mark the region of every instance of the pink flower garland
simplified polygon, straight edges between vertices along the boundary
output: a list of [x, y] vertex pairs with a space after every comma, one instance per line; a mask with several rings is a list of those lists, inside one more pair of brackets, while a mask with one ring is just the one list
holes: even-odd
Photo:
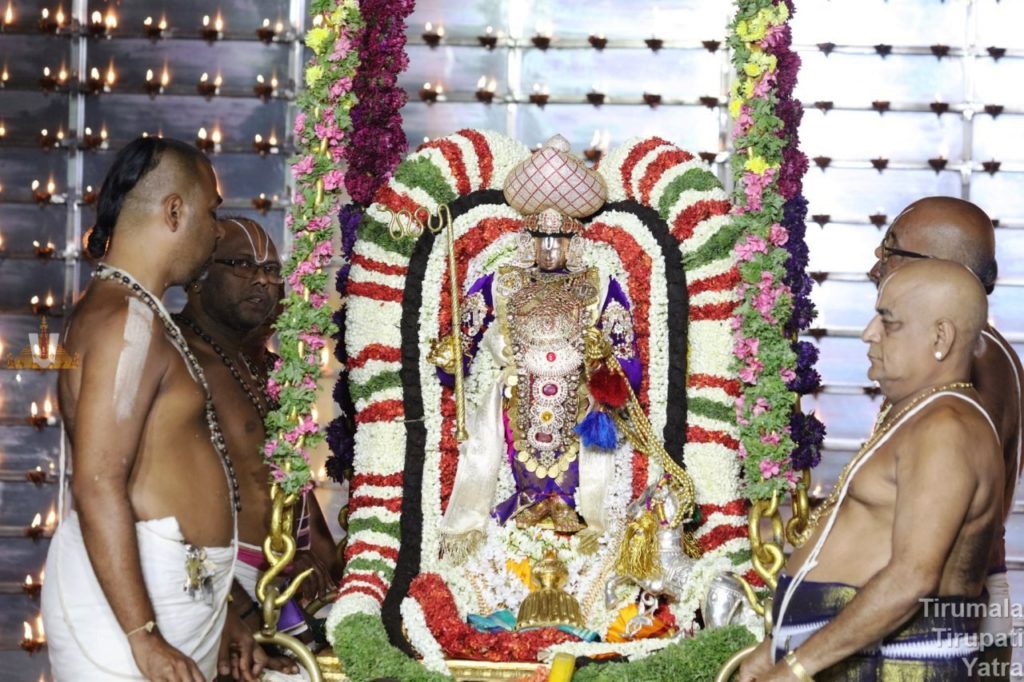
[[364, 26], [356, 4], [331, 0], [314, 0], [312, 10], [319, 15], [305, 41], [315, 52], [306, 69], [306, 88], [298, 98], [301, 110], [292, 128], [300, 154], [290, 169], [296, 184], [292, 208], [284, 222], [293, 235], [293, 250], [284, 274], [290, 290], [275, 326], [280, 340], [280, 357], [276, 362], [265, 389], [279, 406], [265, 418], [268, 437], [263, 450], [273, 478], [286, 494], [306, 492], [312, 485], [309, 448], [324, 437], [312, 415], [321, 372], [319, 358], [326, 336], [336, 330], [326, 304], [327, 269], [333, 256], [331, 223], [340, 203], [344, 176], [340, 166], [348, 151], [349, 113], [356, 100], [350, 88], [358, 62], [358, 54], [352, 50], [353, 39]]

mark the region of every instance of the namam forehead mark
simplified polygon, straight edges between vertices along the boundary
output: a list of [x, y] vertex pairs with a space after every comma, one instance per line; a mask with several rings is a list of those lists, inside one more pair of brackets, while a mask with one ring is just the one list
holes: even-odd
[[[897, 313], [896, 308], [903, 310], [901, 303], [906, 300], [908, 294], [915, 287], [908, 287], [905, 281], [906, 277], [899, 277], [899, 270], [884, 279], [879, 286], [876, 300], [875, 309], [880, 316], [890, 319], [896, 318]], [[900, 280], [893, 284], [894, 279]]]
[[896, 236], [895, 229], [900, 223], [904, 219], [917, 208], [917, 204], [911, 204], [902, 210], [893, 221], [883, 238], [883, 244], [890, 240], [896, 242]]
[[248, 241], [254, 262], [258, 264], [262, 264], [269, 260], [270, 250], [270, 242], [269, 237], [265, 235], [263, 231], [253, 225], [244, 223], [233, 218], [228, 218], [227, 221], [232, 222], [240, 228]]
[[128, 310], [123, 335], [124, 344], [117, 363], [113, 393], [113, 399], [116, 421], [125, 421], [130, 417], [134, 409], [137, 395], [152, 339], [152, 325], [154, 314], [152, 310], [137, 298], [128, 297]]

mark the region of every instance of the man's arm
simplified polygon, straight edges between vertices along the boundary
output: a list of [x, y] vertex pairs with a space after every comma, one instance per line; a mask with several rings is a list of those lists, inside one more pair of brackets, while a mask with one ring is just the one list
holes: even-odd
[[[812, 676], [880, 640], [893, 631], [922, 605], [920, 600], [938, 592], [946, 560], [959, 534], [974, 496], [977, 480], [971, 466], [972, 445], [968, 428], [952, 408], [939, 407], [917, 426], [909, 439], [909, 444], [896, 458], [896, 498], [891, 558], [888, 564], [871, 578], [834, 620], [811, 637], [795, 651], [797, 659]], [[861, 542], [866, 538], [851, 538], [846, 541]]]
[[82, 372], [71, 442], [75, 471], [71, 486], [87, 552], [101, 588], [123, 632], [131, 634], [129, 640], [136, 663], [147, 678], [159, 680], [203, 680], [195, 663], [166, 643], [158, 631], [141, 629], [156, 618], [144, 584], [135, 528], [136, 520], [129, 496], [129, 483], [146, 421], [166, 369], [166, 357], [157, 350], [163, 334], [147, 311], [130, 305], [117, 312], [89, 320], [88, 337], [81, 337]]
[[314, 492], [310, 490], [308, 494], [309, 515], [310, 549], [329, 570], [328, 574], [332, 582], [327, 588], [327, 592], [336, 589], [342, 573], [343, 565], [338, 559], [337, 552], [337, 546], [334, 541], [325, 517]]
[[308, 549], [298, 552], [294, 560], [295, 572], [299, 573], [308, 568], [313, 568], [314, 572], [302, 583], [301, 592], [304, 598], [311, 601], [320, 596], [325, 596], [336, 590], [343, 568], [337, 560], [336, 547], [314, 492], [310, 491], [306, 496], [305, 503], [309, 516], [309, 524], [308, 528], [310, 544]]

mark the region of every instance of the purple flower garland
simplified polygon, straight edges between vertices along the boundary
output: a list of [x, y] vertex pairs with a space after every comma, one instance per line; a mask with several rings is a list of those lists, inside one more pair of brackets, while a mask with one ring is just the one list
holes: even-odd
[[[359, 38], [360, 65], [353, 86], [359, 102], [351, 109], [352, 127], [348, 157], [349, 165], [343, 181], [353, 201], [339, 212], [342, 266], [336, 275], [336, 289], [344, 301], [350, 267], [350, 260], [365, 207], [370, 204], [379, 188], [386, 183], [406, 152], [407, 146], [400, 110], [406, 102], [406, 92], [397, 86], [398, 75], [409, 65], [405, 49], [405, 20], [414, 8], [414, 0], [361, 0], [360, 9], [366, 26]], [[342, 366], [332, 394], [342, 413], [327, 427], [327, 441], [332, 453], [326, 464], [328, 475], [340, 482], [352, 465], [355, 425], [353, 420], [354, 408], [349, 391], [345, 347], [345, 312], [343, 307], [333, 314], [336, 327], [334, 355]]]
[[397, 86], [398, 75], [409, 65], [405, 50], [405, 20], [415, 6], [413, 0], [362, 0], [359, 5], [366, 24], [360, 43], [360, 67], [353, 87], [359, 101], [352, 111], [353, 128], [348, 170], [345, 177], [345, 185], [354, 202], [365, 207], [371, 203], [377, 190], [389, 177], [408, 148], [399, 111], [406, 101], [406, 92]]
[[[765, 41], [766, 52], [777, 58], [776, 87], [776, 114], [784, 123], [780, 136], [789, 142], [783, 151], [778, 183], [779, 191], [784, 200], [782, 225], [788, 230], [789, 238], [785, 246], [789, 253], [784, 281], [792, 293], [792, 315], [786, 325], [787, 335], [794, 337], [807, 327], [817, 314], [810, 296], [813, 281], [806, 271], [808, 263], [808, 249], [805, 241], [807, 202], [802, 193], [802, 180], [808, 168], [808, 158], [799, 148], [799, 126], [803, 113], [802, 103], [792, 96], [801, 62], [800, 57], [790, 49], [792, 39], [791, 28], [788, 22]], [[791, 455], [793, 468], [798, 470], [817, 466], [826, 428], [813, 414], [804, 414], [797, 409], [790, 419], [791, 436], [797, 446]], [[795, 376], [786, 386], [802, 396], [815, 392], [820, 386], [820, 376], [814, 367], [818, 357], [818, 349], [808, 341], [793, 341], [797, 357]], [[793, 0], [783, 0], [792, 15], [795, 9]]]

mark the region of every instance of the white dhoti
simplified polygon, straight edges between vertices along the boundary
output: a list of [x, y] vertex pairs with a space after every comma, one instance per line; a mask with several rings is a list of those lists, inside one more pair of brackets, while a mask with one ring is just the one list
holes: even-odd
[[988, 576], [986, 583], [986, 589], [988, 593], [988, 604], [980, 626], [980, 632], [993, 636], [994, 646], [1008, 646], [1012, 640], [1013, 630], [1012, 603], [1006, 570], [1001, 570]]
[[[56, 681], [88, 682], [93, 680], [144, 679], [134, 661], [129, 644], [98, 582], [87, 553], [77, 514], [73, 512], [62, 522], [52, 540], [46, 562], [46, 579], [42, 592], [42, 612], [52, 673]], [[170, 644], [194, 660], [207, 680], [215, 676], [218, 650], [227, 610], [227, 601], [233, 574], [235, 551], [230, 547], [205, 548], [212, 575], [212, 602], [200, 596], [194, 599], [186, 590], [186, 545], [176, 518], [168, 517], [136, 523], [136, 533], [145, 586], [153, 606], [158, 630]]]

